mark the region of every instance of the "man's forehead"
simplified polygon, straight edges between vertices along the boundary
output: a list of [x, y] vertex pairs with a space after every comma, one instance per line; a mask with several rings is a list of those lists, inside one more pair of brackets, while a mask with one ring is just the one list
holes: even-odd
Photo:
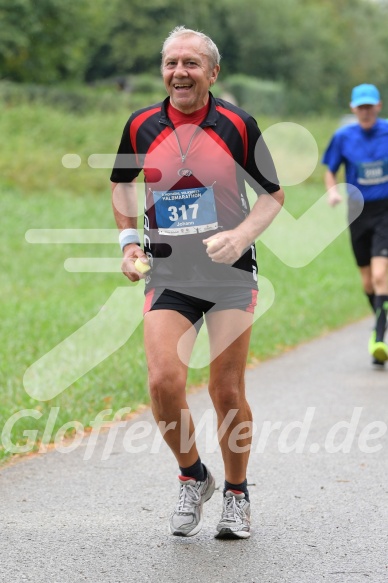
[[164, 54], [164, 58], [182, 54], [186, 55], [199, 56], [202, 58], [206, 56], [204, 45], [204, 41], [201, 39], [192, 35], [193, 36], [185, 36], [179, 37], [170, 41], [165, 48]]

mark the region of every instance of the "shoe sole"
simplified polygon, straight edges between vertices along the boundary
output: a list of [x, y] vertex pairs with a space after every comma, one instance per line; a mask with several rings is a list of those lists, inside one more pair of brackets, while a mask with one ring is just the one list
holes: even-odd
[[202, 529], [203, 523], [202, 508], [201, 511], [201, 518], [198, 524], [194, 529], [187, 533], [185, 533], [181, 531], [172, 531], [170, 526], [169, 528], [169, 533], [175, 536], [186, 537], [195, 536]]
[[171, 525], [169, 525], [169, 533], [175, 536], [188, 537], [196, 535], [202, 529], [203, 523], [203, 504], [209, 500], [212, 496], [215, 490], [215, 481], [212, 477], [212, 481], [209, 485], [208, 489], [204, 498], [202, 501], [200, 513], [200, 520], [197, 526], [188, 533], [181, 531], [175, 530], [174, 532], [171, 528]]
[[246, 539], [250, 537], [250, 532], [248, 531], [232, 531], [231, 529], [227, 528], [222, 528], [215, 536], [216, 539], [225, 539], [223, 540], [232, 539]]
[[373, 361], [372, 362], [372, 366], [379, 370], [380, 369], [384, 369], [385, 367], [385, 362], [378, 361], [377, 359]]

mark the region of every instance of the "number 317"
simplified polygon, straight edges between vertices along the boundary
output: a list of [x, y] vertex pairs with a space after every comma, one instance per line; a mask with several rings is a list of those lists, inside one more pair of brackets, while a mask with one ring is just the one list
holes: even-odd
[[[187, 206], [183, 204], [181, 207], [169, 206], [168, 211], [172, 213], [169, 215], [169, 219], [173, 222], [180, 220], [193, 220], [197, 218], [198, 204], [192, 204]], [[179, 210], [180, 214], [177, 214]], [[188, 210], [191, 209], [191, 212]], [[189, 213], [191, 216], [189, 217]]]

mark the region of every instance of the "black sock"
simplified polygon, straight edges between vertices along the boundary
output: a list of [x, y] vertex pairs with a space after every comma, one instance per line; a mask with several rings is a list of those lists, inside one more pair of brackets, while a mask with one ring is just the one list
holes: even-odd
[[384, 341], [384, 336], [387, 323], [388, 299], [388, 295], [376, 295], [375, 298], [376, 323], [376, 342], [380, 342]]
[[367, 297], [373, 312], [374, 314], [375, 312], [375, 294], [373, 293], [370, 294], [366, 293], [366, 295]]
[[232, 484], [225, 480], [224, 485], [224, 489], [223, 493], [225, 497], [226, 490], [230, 490], [237, 491], [244, 493], [245, 497], [245, 498], [249, 503], [249, 493], [247, 487], [247, 479], [245, 479], [242, 483], [238, 484]]
[[205, 467], [202, 463], [200, 457], [194, 464], [187, 468], [179, 467], [182, 477], [189, 477], [193, 478], [197, 481], [204, 481], [207, 476], [207, 472]]

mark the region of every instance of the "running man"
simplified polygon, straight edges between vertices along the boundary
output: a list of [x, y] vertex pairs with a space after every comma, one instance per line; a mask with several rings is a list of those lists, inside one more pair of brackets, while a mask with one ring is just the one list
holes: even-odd
[[388, 121], [378, 118], [382, 106], [379, 91], [373, 84], [363, 84], [353, 88], [350, 107], [357, 118], [358, 122], [339, 129], [334, 135], [323, 157], [323, 163], [328, 166], [325, 176], [325, 183], [329, 193], [329, 204], [333, 206], [341, 202], [342, 198], [337, 189], [336, 174], [342, 163], [345, 167], [350, 213], [353, 205], [358, 205], [357, 197], [361, 191], [364, 205], [362, 213], [350, 226], [351, 243], [356, 261], [359, 268], [364, 291], [367, 296], [376, 318], [375, 327], [369, 342], [369, 351], [373, 359], [373, 364], [382, 367], [388, 359], [388, 346], [384, 340], [387, 323], [388, 299]]
[[[244, 111], [223, 100], [214, 98], [209, 90], [218, 78], [220, 55], [214, 42], [204, 34], [178, 26], [165, 40], [162, 51], [162, 75], [168, 96], [164, 101], [133, 113], [125, 126], [111, 178], [114, 216], [120, 232], [119, 239], [123, 253], [122, 272], [132, 282], [145, 277], [144, 338], [149, 377], [149, 388], [153, 415], [179, 465], [179, 499], [170, 519], [170, 533], [179, 536], [193, 536], [202, 528], [202, 505], [214, 494], [215, 482], [210, 470], [202, 463], [194, 437], [195, 429], [186, 399], [186, 381], [190, 355], [200, 327], [205, 319], [210, 343], [210, 375], [208, 388], [217, 415], [220, 445], [225, 469], [223, 509], [216, 537], [246, 538], [250, 537], [250, 503], [246, 477], [251, 439], [252, 414], [245, 396], [244, 376], [257, 293], [257, 268], [254, 242], [277, 215], [283, 203], [283, 192], [278, 183], [271, 158], [254, 119]], [[144, 252], [141, 247], [137, 224], [137, 197], [135, 180], [143, 169], [145, 182]], [[250, 211], [245, 185], [247, 180], [259, 196]], [[232, 438], [237, 432], [238, 438], [237, 448]]]

